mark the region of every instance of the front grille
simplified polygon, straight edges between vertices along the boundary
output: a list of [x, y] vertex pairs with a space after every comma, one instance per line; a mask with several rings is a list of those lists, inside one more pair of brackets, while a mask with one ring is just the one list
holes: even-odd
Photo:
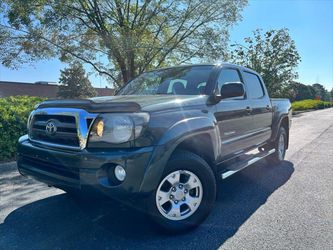
[[[74, 116], [62, 115], [35, 114], [32, 119], [30, 127], [30, 134], [29, 132], [30, 139], [42, 142], [46, 142], [49, 143], [69, 146], [76, 147], [80, 147], [80, 143], [77, 129], [76, 120]], [[56, 127], [52, 129], [54, 130], [49, 131], [45, 128], [51, 123]]]

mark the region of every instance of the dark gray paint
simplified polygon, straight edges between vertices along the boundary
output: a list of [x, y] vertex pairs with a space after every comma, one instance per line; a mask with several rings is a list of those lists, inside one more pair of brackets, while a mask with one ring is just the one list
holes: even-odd
[[[139, 173], [136, 178], [131, 178], [132, 183], [127, 182], [108, 190], [113, 194], [118, 191], [133, 193], [149, 193], [155, 189], [169, 158], [176, 148], [184, 141], [190, 138], [206, 135], [209, 139], [202, 147], [203, 152], [206, 148], [213, 149], [208, 152], [212, 165], [216, 165], [226, 159], [233, 157], [242, 151], [269, 142], [275, 138], [278, 129], [283, 118], [289, 124], [291, 112], [291, 106], [289, 100], [270, 100], [265, 88], [265, 97], [255, 100], [244, 99], [220, 100], [216, 94], [216, 80], [222, 67], [237, 68], [241, 73], [245, 70], [257, 74], [251, 70], [231, 64], [222, 64], [214, 67], [206, 87], [206, 95], [200, 96], [169, 95], [141, 96], [121, 96], [94, 98], [87, 101], [56, 101], [41, 104], [54, 107], [79, 107], [93, 112], [92, 106], [96, 111], [100, 108], [105, 112], [123, 112], [115, 107], [120, 106], [127, 112], [133, 108], [138, 112], [149, 112], [150, 120], [143, 135], [129, 145], [113, 145], [108, 148], [96, 150], [89, 149], [89, 142], [86, 149], [80, 154], [47, 148], [47, 155], [57, 155], [63, 165], [67, 165], [81, 157], [85, 157], [92, 165], [88, 184], [98, 186], [95, 170], [106, 164], [117, 162], [130, 165], [128, 170], [136, 168]], [[38, 150], [39, 146], [33, 145], [26, 139], [20, 139], [18, 151], [20, 155], [29, 155], [34, 157], [34, 150], [40, 153], [40, 157], [47, 160], [42, 154], [46, 150]], [[136, 150], [149, 147], [149, 159], [145, 153], [145, 160], [140, 160], [141, 153], [136, 154]], [[89, 170], [89, 165], [84, 163], [85, 171]], [[45, 176], [43, 181], [47, 182], [49, 177]], [[108, 152], [112, 153], [112, 157], [108, 157]], [[61, 154], [67, 154], [62, 159]], [[126, 152], [130, 152], [128, 159]], [[108, 111], [107, 107], [112, 107]], [[80, 168], [80, 164], [75, 164]]]

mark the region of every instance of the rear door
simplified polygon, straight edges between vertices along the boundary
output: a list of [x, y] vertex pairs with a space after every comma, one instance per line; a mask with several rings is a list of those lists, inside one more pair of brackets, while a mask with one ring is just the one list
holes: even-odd
[[[250, 146], [251, 142], [246, 139], [249, 135], [251, 131], [251, 124], [252, 122], [251, 113], [249, 109], [249, 101], [245, 96], [242, 98], [233, 98], [225, 99], [216, 104], [216, 110], [215, 115], [218, 125], [220, 133], [221, 143], [221, 159], [229, 155], [237, 154], [246, 148]], [[231, 82], [243, 82], [240, 72], [237, 68], [230, 67], [226, 68], [223, 67], [220, 72], [217, 82], [217, 86], [219, 94], [224, 83]]]
[[269, 139], [271, 135], [272, 113], [272, 109], [271, 102], [264, 84], [260, 76], [253, 72], [244, 70], [242, 73], [243, 79], [246, 86], [247, 92], [247, 97], [250, 103], [252, 121], [249, 125], [249, 129], [251, 130], [252, 136], [251, 140], [254, 146], [259, 145], [265, 142]]

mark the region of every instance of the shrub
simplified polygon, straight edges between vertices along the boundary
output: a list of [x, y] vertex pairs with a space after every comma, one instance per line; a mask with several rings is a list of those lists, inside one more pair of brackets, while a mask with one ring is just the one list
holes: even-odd
[[322, 109], [330, 107], [332, 107], [332, 103], [331, 102], [327, 102], [319, 100], [304, 100], [300, 101], [297, 101], [292, 103], [292, 107], [293, 111], [299, 111], [313, 109]]
[[19, 137], [27, 133], [27, 121], [29, 114], [33, 109], [35, 105], [44, 99], [36, 97], [20, 96], [12, 97], [0, 98], [0, 161], [11, 159], [15, 157], [16, 151], [16, 147]]

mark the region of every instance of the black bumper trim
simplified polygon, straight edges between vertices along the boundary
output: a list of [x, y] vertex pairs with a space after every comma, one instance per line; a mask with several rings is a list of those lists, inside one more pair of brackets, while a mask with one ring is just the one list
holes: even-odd
[[19, 167], [18, 169], [21, 174], [25, 176], [30, 176], [47, 184], [54, 186], [59, 186], [70, 187], [74, 188], [79, 189], [81, 188], [79, 179], [77, 180], [70, 178], [45, 171], [27, 164], [23, 163], [19, 163]]
[[[29, 176], [49, 185], [65, 189], [62, 187], [72, 187], [77, 188], [83, 191], [87, 189], [93, 189], [112, 197], [124, 197], [128, 195], [135, 195], [140, 193], [140, 187], [152, 153], [155, 147], [148, 147], [136, 149], [127, 149], [95, 151], [69, 152], [52, 149], [43, 148], [33, 144], [28, 140], [19, 140], [18, 149], [18, 169], [21, 174]], [[107, 177], [107, 167], [113, 165], [119, 165], [123, 165], [127, 173], [125, 180], [120, 184], [115, 186], [102, 181], [104, 177]]]

